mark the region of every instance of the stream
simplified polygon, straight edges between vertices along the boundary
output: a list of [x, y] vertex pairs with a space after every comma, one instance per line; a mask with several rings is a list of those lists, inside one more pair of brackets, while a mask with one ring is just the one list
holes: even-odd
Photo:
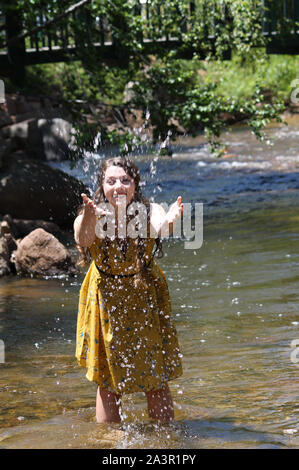
[[[202, 137], [182, 138], [172, 145], [173, 157], [158, 158], [153, 155], [138, 155], [134, 157], [140, 169], [144, 194], [158, 202], [171, 203], [181, 194], [185, 203], [203, 203], [203, 245], [198, 249], [186, 249], [182, 239], [166, 239], [163, 244], [164, 257], [158, 260], [167, 278], [172, 301], [173, 314], [183, 355], [184, 375], [170, 384], [175, 406], [175, 421], [168, 425], [158, 425], [147, 417], [145, 394], [126, 395], [123, 401], [124, 421], [120, 424], [97, 424], [95, 418], [96, 385], [85, 378], [85, 369], [79, 367], [74, 356], [78, 294], [85, 270], [74, 277], [64, 276], [40, 279], [16, 276], [0, 278], [0, 338], [5, 344], [5, 362], [0, 364], [0, 447], [7, 449], [95, 448], [100, 449], [154, 448], [176, 449], [299, 448], [299, 354], [295, 355], [296, 340], [299, 347], [299, 210], [299, 115], [288, 117], [289, 126], [274, 124], [266, 131], [275, 140], [272, 146], [259, 142], [245, 126], [237, 126], [222, 136], [228, 148], [227, 156], [218, 159], [209, 153]], [[72, 170], [67, 162], [52, 164], [81, 179], [94, 190], [96, 171], [102, 156], [90, 155]], [[72, 243], [68, 248], [75, 257], [76, 249]]]

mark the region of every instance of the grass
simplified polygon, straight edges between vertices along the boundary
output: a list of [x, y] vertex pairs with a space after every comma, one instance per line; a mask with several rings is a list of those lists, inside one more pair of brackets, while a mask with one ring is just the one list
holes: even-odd
[[262, 89], [269, 90], [273, 95], [282, 99], [288, 103], [292, 89], [291, 84], [294, 79], [299, 78], [299, 56], [275, 55], [269, 55], [257, 66], [257, 62], [247, 63], [242, 63], [238, 57], [234, 56], [231, 61], [221, 62], [206, 62], [204, 68], [205, 72], [204, 79], [208, 81], [217, 83], [217, 92], [221, 95], [234, 97], [235, 99], [248, 98], [253, 95], [256, 84], [259, 84]]

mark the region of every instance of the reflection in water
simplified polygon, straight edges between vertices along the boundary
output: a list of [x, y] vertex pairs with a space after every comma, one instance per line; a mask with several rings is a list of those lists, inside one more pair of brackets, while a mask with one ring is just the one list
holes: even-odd
[[155, 192], [157, 201], [168, 201], [181, 192], [185, 202], [204, 202], [204, 241], [201, 250], [183, 250], [183, 241], [173, 240], [164, 242], [165, 257], [159, 262], [168, 279], [172, 298], [173, 310], [184, 358], [184, 375], [170, 384], [175, 404], [176, 421], [169, 426], [159, 426], [147, 417], [145, 395], [139, 394], [126, 396], [123, 405], [124, 422], [120, 425], [100, 425], [95, 422], [95, 404], [96, 386], [87, 381], [74, 358], [78, 293], [83, 275], [73, 278], [40, 279], [9, 277], [0, 279], [0, 337], [5, 343], [6, 363], [0, 365], [1, 408], [0, 413], [0, 447], [7, 448], [274, 448], [299, 448], [298, 410], [298, 367], [290, 359], [292, 340], [299, 339], [298, 298], [298, 244], [299, 232], [298, 127], [272, 130], [278, 140], [275, 146], [266, 149], [244, 130], [228, 135], [229, 152], [235, 155], [217, 161], [194, 141], [182, 143], [174, 158], [156, 161], [154, 166], [159, 184], [155, 186], [150, 173], [152, 159], [145, 159], [140, 163], [148, 194]]

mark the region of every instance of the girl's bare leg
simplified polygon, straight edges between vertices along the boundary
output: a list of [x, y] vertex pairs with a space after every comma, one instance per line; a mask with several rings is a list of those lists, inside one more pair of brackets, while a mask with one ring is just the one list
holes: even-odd
[[120, 413], [120, 401], [121, 395], [114, 393], [102, 388], [98, 387], [97, 391], [96, 404], [96, 418], [98, 423], [105, 423], [103, 422], [109, 423], [114, 422], [118, 423], [121, 422]]
[[160, 389], [147, 392], [146, 391], [146, 395], [148, 404], [148, 413], [150, 417], [164, 423], [168, 423], [170, 421], [174, 419], [174, 409], [171, 394], [167, 383]]

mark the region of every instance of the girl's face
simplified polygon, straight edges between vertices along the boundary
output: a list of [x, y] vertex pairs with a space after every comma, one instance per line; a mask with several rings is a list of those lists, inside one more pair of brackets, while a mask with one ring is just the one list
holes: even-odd
[[125, 170], [121, 166], [113, 166], [108, 167], [105, 173], [104, 178], [103, 185], [103, 189], [106, 199], [116, 208], [120, 203], [123, 198], [118, 199], [119, 196], [126, 196], [126, 205], [130, 204], [134, 196], [135, 190], [135, 183], [133, 178], [127, 174]]

